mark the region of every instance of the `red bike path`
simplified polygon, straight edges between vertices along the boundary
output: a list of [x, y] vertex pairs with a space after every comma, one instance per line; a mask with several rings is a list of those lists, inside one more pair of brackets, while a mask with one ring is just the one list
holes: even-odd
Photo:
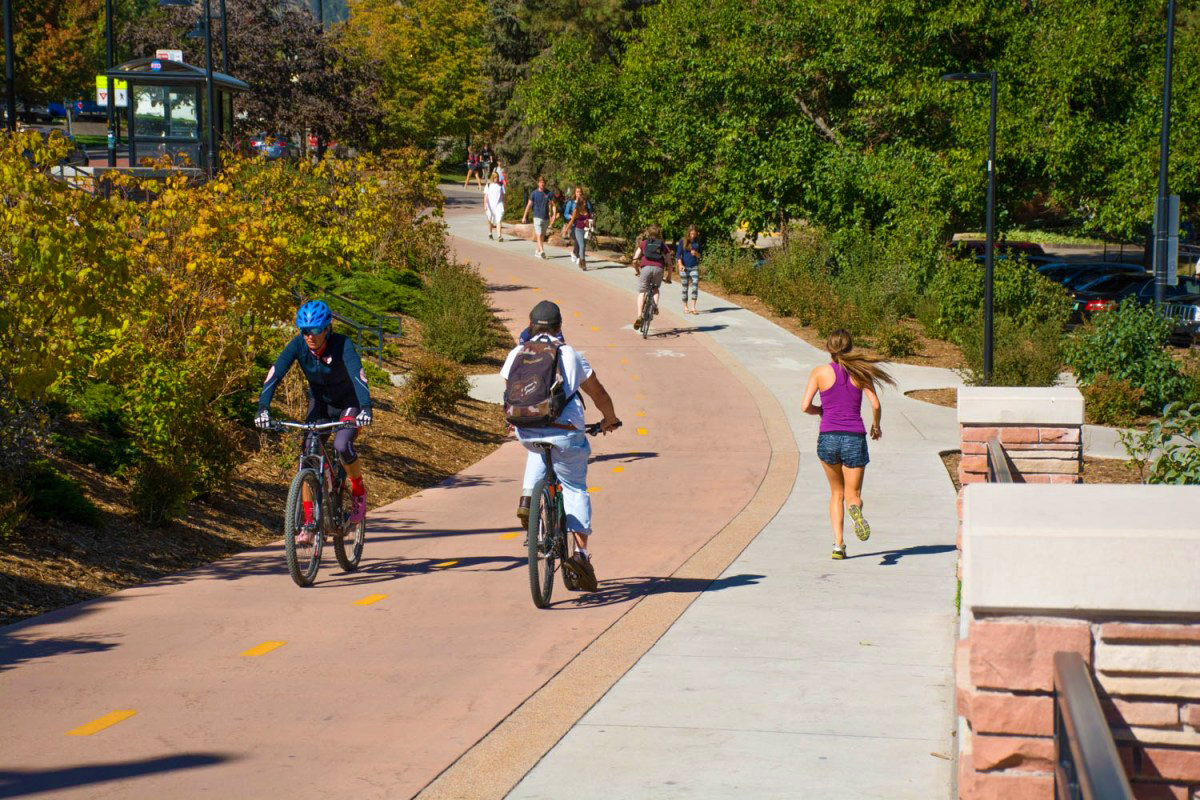
[[[593, 441], [594, 558], [601, 586], [596, 594], [569, 594], [557, 583], [553, 607], [539, 612], [531, 603], [524, 550], [513, 513], [526, 451], [512, 441], [442, 485], [371, 512], [362, 567], [343, 575], [329, 552], [314, 587], [300, 590], [288, 579], [280, 542], [0, 630], [0, 797], [38, 796], [103, 798], [278, 797], [411, 797], [458, 761], [475, 777], [491, 773], [481, 739], [514, 719], [558, 679], [572, 702], [547, 700], [568, 727], [638, 657], [779, 506], [794, 475], [794, 462], [773, 460], [768, 430], [779, 430], [760, 388], [688, 322], [664, 312], [657, 325], [678, 335], [646, 343], [631, 328], [631, 298], [563, 265], [456, 238], [458, 257], [480, 264], [498, 314], [515, 335], [535, 302], [548, 297], [563, 306], [566, 339], [585, 353], [614, 398], [624, 429]], [[631, 608], [669, 596], [608, 669], [587, 667], [588, 648], [614, 633]], [[473, 789], [441, 789], [441, 796], [501, 796], [561, 733], [545, 728], [542, 741]], [[680, 572], [751, 508], [756, 512], [711, 563], [690, 576]], [[763, 499], [764, 480], [773, 469], [778, 491]]]

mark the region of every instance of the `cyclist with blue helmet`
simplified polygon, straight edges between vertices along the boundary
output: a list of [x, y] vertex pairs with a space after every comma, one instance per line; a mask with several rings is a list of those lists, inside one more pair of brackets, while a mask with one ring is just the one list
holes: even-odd
[[[296, 325], [301, 332], [289, 342], [268, 372], [260, 396], [255, 424], [262, 429], [270, 426], [269, 409], [275, 390], [294, 363], [298, 363], [309, 383], [308, 422], [322, 422], [334, 420], [355, 421], [359, 428], [369, 426], [372, 421], [372, 407], [367, 381], [357, 348], [349, 337], [332, 332], [332, 312], [324, 302], [314, 301], [301, 305], [296, 316]], [[350, 479], [352, 495], [351, 523], [357, 523], [366, 516], [366, 495], [361, 466], [353, 446], [358, 429], [344, 429], [334, 435], [334, 448]], [[304, 504], [305, 524], [311, 524], [313, 517], [312, 499], [306, 498]]]

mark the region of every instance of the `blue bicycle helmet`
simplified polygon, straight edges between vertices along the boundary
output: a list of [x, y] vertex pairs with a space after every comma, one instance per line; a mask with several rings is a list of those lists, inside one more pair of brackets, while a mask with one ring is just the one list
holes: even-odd
[[296, 317], [296, 326], [301, 329], [314, 329], [323, 330], [330, 325], [332, 318], [332, 313], [326, 303], [319, 301], [311, 301], [303, 305], [298, 309]]

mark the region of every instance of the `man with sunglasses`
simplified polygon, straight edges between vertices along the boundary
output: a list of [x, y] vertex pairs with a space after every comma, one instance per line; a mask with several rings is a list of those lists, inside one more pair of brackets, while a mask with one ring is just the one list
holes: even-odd
[[[270, 426], [269, 408], [276, 388], [294, 363], [298, 363], [308, 381], [309, 404], [307, 422], [354, 421], [359, 428], [369, 426], [372, 421], [371, 401], [367, 381], [356, 346], [349, 337], [331, 332], [332, 312], [323, 301], [305, 303], [297, 312], [296, 323], [301, 333], [290, 341], [267, 374], [260, 396], [255, 425], [264, 429]], [[366, 496], [361, 464], [353, 447], [358, 429], [343, 429], [334, 435], [334, 448], [350, 479], [352, 498], [352, 513], [349, 522], [357, 523], [366, 516]], [[304, 505], [306, 527], [313, 522], [312, 500], [305, 498]]]

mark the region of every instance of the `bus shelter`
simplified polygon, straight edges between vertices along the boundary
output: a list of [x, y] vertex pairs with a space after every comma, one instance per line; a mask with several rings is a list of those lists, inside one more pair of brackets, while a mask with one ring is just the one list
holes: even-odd
[[[105, 74], [128, 83], [126, 115], [129, 134], [129, 165], [136, 168], [167, 154], [178, 165], [207, 169], [208, 104], [206, 69], [181, 62], [155, 58], [139, 58], [114, 67]], [[213, 79], [217, 107], [213, 117], [218, 143], [232, 144], [233, 94], [249, 90], [249, 84], [214, 70]]]

